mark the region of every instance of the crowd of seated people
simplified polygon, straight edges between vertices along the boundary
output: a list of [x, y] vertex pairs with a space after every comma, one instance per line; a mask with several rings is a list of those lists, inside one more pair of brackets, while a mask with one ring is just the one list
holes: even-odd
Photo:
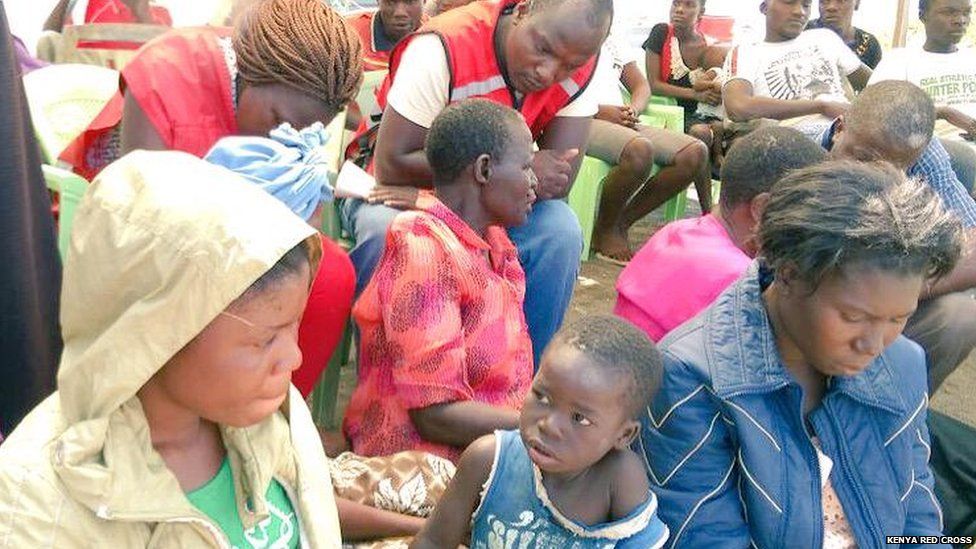
[[[624, 266], [632, 257], [628, 234], [631, 226], [694, 182], [703, 213], [711, 207], [711, 176], [708, 164], [708, 147], [682, 132], [654, 127], [641, 122], [639, 116], [647, 108], [652, 89], [638, 66], [638, 60], [628, 52], [624, 39], [628, 33], [627, 22], [619, 15], [615, 15], [611, 30], [600, 54], [600, 62], [593, 86], [597, 89], [599, 106], [591, 124], [586, 155], [602, 160], [614, 166], [604, 180], [593, 239], [597, 257]], [[626, 89], [630, 101], [625, 105], [621, 95], [620, 84]], [[652, 176], [652, 170], [656, 164], [661, 169]]]
[[[321, 0], [241, 0], [228, 7], [228, 27], [175, 28], [144, 44], [119, 73], [118, 91], [58, 158], [89, 183], [73, 222], [63, 274], [23, 90], [17, 78], [3, 79], [0, 140], [18, 152], [0, 161], [11, 199], [0, 203], [0, 228], [13, 236], [0, 248], [23, 272], [3, 275], [19, 291], [2, 320], [6, 388], [0, 391], [0, 546], [373, 547], [512, 547], [883, 546], [887, 536], [976, 535], [976, 431], [929, 412], [929, 399], [976, 347], [976, 202], [973, 198], [976, 62], [962, 42], [972, 12], [972, 0], [921, 0], [926, 45], [883, 53], [876, 37], [852, 25], [857, 0], [820, 0], [820, 19], [810, 22], [812, 0], [755, 0], [766, 24], [760, 41], [715, 45], [699, 29], [707, 0], [671, 0], [668, 22], [653, 26], [643, 43], [644, 66], [621, 39], [631, 33], [623, 2], [612, 0], [380, 0], [376, 9], [344, 16]], [[566, 199], [576, 184], [603, 184], [593, 237], [598, 257], [621, 266], [613, 317], [594, 314], [563, 324], [581, 270], [582, 229]], [[355, 381], [338, 431], [316, 423], [307, 403], [341, 341], [347, 320], [353, 324]], [[167, 11], [142, 0], [88, 1], [84, 23], [173, 24]], [[669, 223], [641, 243], [630, 242], [630, 227], [692, 185], [702, 215]], [[685, 127], [655, 128], [640, 120], [653, 95], [673, 98]], [[11, 41], [0, 11], [0, 75], [26, 73], [24, 46]], [[377, 116], [355, 116], [364, 71], [387, 71], [374, 92]], [[603, 182], [575, 181], [585, 155], [611, 165]], [[62, 28], [74, 3], [62, 0], [47, 23]], [[326, 130], [349, 112], [354, 135]], [[360, 193], [341, 191], [347, 175], [369, 183]], [[343, 234], [323, 234], [327, 215], [339, 217]], [[345, 166], [324, 154], [328, 145], [344, 154]], [[713, 175], [722, 190], [712, 205]]]

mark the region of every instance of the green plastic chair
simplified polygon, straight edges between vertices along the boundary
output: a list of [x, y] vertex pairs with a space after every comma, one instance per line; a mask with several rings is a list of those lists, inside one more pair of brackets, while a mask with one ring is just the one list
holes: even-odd
[[[612, 165], [594, 157], [585, 156], [572, 189], [568, 196], [568, 202], [571, 208], [576, 214], [582, 229], [583, 239], [583, 247], [580, 261], [587, 261], [591, 257], [592, 247], [592, 239], [596, 218], [598, 217], [604, 179], [612, 169]], [[655, 165], [652, 169], [651, 176], [653, 177], [659, 170], [659, 166]]]
[[599, 212], [600, 199], [604, 180], [612, 168], [609, 163], [593, 157], [585, 156], [581, 164], [574, 184], [568, 196], [568, 202], [578, 219], [582, 230], [583, 242], [581, 261], [586, 261], [590, 258], [592, 237], [596, 219]]
[[74, 218], [77, 207], [88, 186], [88, 181], [70, 171], [45, 164], [42, 169], [46, 184], [48, 189], [60, 195], [58, 222], [58, 246], [62, 261], [66, 261], [70, 243], [70, 236], [72, 231]]
[[311, 411], [314, 422], [318, 425], [330, 430], [338, 428], [340, 421], [337, 413], [338, 395], [342, 368], [348, 361], [352, 347], [352, 321], [348, 318], [343, 329], [343, 335], [338, 346], [329, 360], [324, 371], [310, 396], [311, 400]]
[[[596, 158], [585, 156], [583, 160], [568, 199], [570, 207], [576, 214], [582, 228], [583, 242], [581, 261], [586, 261], [590, 259], [593, 230], [598, 213], [603, 181], [612, 168], [610, 164]], [[647, 108], [639, 117], [642, 123], [650, 126], [683, 132], [684, 122], [684, 110], [675, 104], [664, 104], [650, 103]], [[665, 202], [665, 220], [669, 222], [682, 218], [686, 205], [686, 199], [683, 192]], [[655, 165], [651, 173], [652, 177], [659, 171], [660, 167]], [[625, 101], [629, 101], [629, 97], [623, 92]]]
[[40, 145], [44, 163], [53, 165], [65, 147], [81, 133], [119, 90], [119, 74], [116, 70], [90, 65], [67, 64], [49, 66], [30, 72], [22, 78], [36, 134]]
[[[352, 347], [352, 322], [347, 318], [343, 328], [343, 334], [339, 344], [327, 364], [311, 395], [311, 411], [315, 423], [328, 429], [338, 428], [338, 418], [336, 412], [341, 372], [342, 367], [349, 362], [349, 358]], [[344, 143], [342, 137], [345, 124], [345, 112], [343, 111], [332, 120], [325, 130], [331, 135], [326, 147], [326, 155], [333, 173], [337, 175], [343, 159]], [[336, 202], [323, 204], [321, 232], [347, 249], [351, 246], [341, 228]]]
[[[353, 348], [353, 324], [349, 318], [344, 328], [343, 336], [339, 346], [333, 354], [323, 374], [311, 396], [311, 409], [315, 423], [328, 429], [336, 429], [341, 421], [337, 413], [338, 393], [341, 375], [341, 368], [347, 365], [355, 366], [350, 360], [351, 352]], [[342, 227], [337, 202], [322, 209], [322, 232], [348, 250], [354, 246], [353, 236]], [[387, 74], [387, 70], [365, 71], [361, 86], [356, 98], [357, 103], [363, 116], [367, 116], [376, 106], [375, 91]], [[329, 157], [334, 159], [337, 174], [342, 164], [345, 147], [348, 143], [340, 139], [330, 140], [330, 147], [333, 142], [341, 146]], [[343, 113], [331, 122], [327, 129], [331, 135], [342, 135], [349, 138], [348, 132], [340, 133], [345, 124], [345, 114]]]

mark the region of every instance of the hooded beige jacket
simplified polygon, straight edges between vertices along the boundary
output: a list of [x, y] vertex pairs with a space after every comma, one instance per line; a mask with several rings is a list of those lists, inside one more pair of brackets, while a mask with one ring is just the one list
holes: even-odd
[[[30, 548], [53, 547], [230, 547], [217, 526], [188, 502], [176, 479], [151, 445], [148, 425], [136, 393], [156, 371], [292, 247], [306, 239], [318, 261], [318, 239], [311, 228], [275, 199], [230, 172], [184, 153], [137, 151], [106, 168], [89, 189], [79, 209], [64, 274], [61, 320], [65, 344], [58, 375], [58, 391], [31, 412], [0, 448], [0, 547]], [[273, 477], [288, 493], [299, 517], [302, 547], [337, 547], [341, 545], [336, 507], [324, 452], [308, 411], [295, 388], [278, 413], [249, 428], [221, 428], [236, 487], [239, 512], [247, 529], [268, 516], [264, 495]]]

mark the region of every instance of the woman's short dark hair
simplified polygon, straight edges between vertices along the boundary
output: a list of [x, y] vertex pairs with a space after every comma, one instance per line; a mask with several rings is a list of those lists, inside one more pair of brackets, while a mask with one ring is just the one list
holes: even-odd
[[814, 289], [831, 272], [850, 266], [868, 267], [905, 275], [921, 275], [927, 278], [938, 278], [950, 272], [960, 257], [962, 246], [962, 227], [959, 220], [944, 209], [943, 204], [927, 184], [907, 177], [889, 163], [864, 163], [842, 160], [828, 162], [793, 172], [774, 186], [759, 227], [760, 254], [768, 265], [778, 272], [787, 267], [793, 267], [797, 275]]
[[792, 171], [810, 166], [823, 161], [827, 152], [819, 145], [800, 132], [792, 128], [776, 126], [757, 129], [735, 141], [729, 150], [721, 168], [722, 191], [720, 197], [720, 202], [723, 208], [729, 210], [752, 201], [759, 194], [769, 192], [775, 183]]
[[506, 153], [515, 124], [523, 123], [518, 113], [512, 109], [495, 102], [484, 99], [467, 99], [450, 105], [441, 111], [432, 123], [425, 140], [425, 153], [432, 172], [435, 185], [451, 183], [482, 154], [488, 154], [494, 159], [499, 159]]

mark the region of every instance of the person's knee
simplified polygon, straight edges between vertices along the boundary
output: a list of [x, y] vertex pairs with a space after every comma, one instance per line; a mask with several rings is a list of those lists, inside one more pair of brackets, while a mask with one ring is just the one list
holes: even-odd
[[697, 140], [693, 143], [691, 143], [680, 151], [675, 157], [674, 165], [694, 171], [696, 171], [706, 164], [708, 160], [708, 147], [702, 142]]
[[713, 134], [711, 127], [707, 124], [694, 124], [688, 129], [688, 134], [705, 144], [707, 148], [712, 145]]
[[938, 332], [942, 334], [943, 338], [961, 347], [967, 347], [971, 350], [976, 344], [976, 301], [966, 292], [959, 292], [943, 296], [937, 300], [936, 310], [934, 314], [937, 318]]
[[642, 137], [637, 137], [627, 144], [622, 152], [618, 161], [618, 165], [621, 169], [638, 177], [646, 178], [650, 173], [654, 165], [653, 146], [650, 141]]
[[566, 202], [557, 200], [547, 201], [548, 212], [545, 225], [549, 228], [550, 233], [552, 237], [561, 241], [567, 241], [574, 244], [581, 240], [582, 236], [582, 230], [576, 215]]
[[911, 318], [905, 329], [905, 335], [920, 344], [925, 349], [929, 362], [929, 369], [931, 388], [933, 392], [941, 383], [960, 363], [966, 359], [976, 346], [976, 302], [965, 292], [959, 292], [920, 302], [918, 313]]

